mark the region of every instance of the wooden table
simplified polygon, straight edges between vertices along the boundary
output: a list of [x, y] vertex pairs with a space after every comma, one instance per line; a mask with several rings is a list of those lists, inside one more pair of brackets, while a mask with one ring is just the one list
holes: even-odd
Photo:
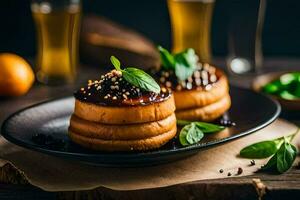
[[[115, 191], [105, 188], [99, 188], [91, 191], [71, 192], [57, 192], [55, 193], [43, 191], [27, 183], [14, 169], [9, 166], [4, 166], [0, 171], [0, 199], [95, 199], [187, 199], [257, 199], [260, 195], [264, 199], [280, 199], [284, 198], [295, 199], [300, 199], [300, 166], [293, 168], [285, 174], [280, 175], [276, 175], [261, 173], [246, 177], [241, 177], [222, 179], [199, 181], [176, 185], [162, 188], [132, 191]], [[61, 87], [52, 87], [36, 84], [27, 95], [16, 98], [0, 98], [0, 124], [2, 124], [3, 120], [10, 114], [20, 109], [41, 101], [53, 98], [69, 95], [87, 80], [99, 77], [101, 73], [104, 73], [104, 69], [82, 66], [79, 75], [79, 80], [74, 84]], [[263, 71], [294, 70], [300, 70], [300, 59], [282, 59], [266, 59]], [[238, 85], [244, 87], [249, 87], [254, 76], [244, 76], [242, 77], [231, 77], [231, 84]], [[224, 59], [216, 59], [215, 64], [224, 68]], [[300, 118], [295, 118], [291, 120], [300, 121]], [[284, 116], [290, 118], [289, 114]]]

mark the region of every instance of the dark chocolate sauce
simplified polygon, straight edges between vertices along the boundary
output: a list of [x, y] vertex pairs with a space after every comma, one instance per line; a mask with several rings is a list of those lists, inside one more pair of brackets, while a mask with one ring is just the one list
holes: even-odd
[[161, 69], [158, 71], [152, 71], [152, 73], [155, 77], [158, 82], [161, 85], [165, 87], [170, 88], [175, 91], [187, 90], [200, 89], [210, 90], [212, 88], [213, 84], [217, 82], [219, 77], [216, 74], [216, 68], [206, 63], [202, 65], [202, 64], [199, 63], [199, 65], [192, 75], [192, 76], [187, 79], [183, 81], [179, 80], [178, 79], [174, 71], [172, 70], [167, 70]]
[[227, 113], [224, 113], [223, 116], [218, 119], [220, 125], [227, 127], [237, 126], [236, 125], [236, 123], [230, 119]]
[[167, 99], [171, 96], [171, 92], [165, 88], [161, 88], [161, 93], [157, 94], [153, 92], [145, 91], [141, 89], [136, 87], [124, 80], [121, 73], [115, 70], [113, 70], [106, 74], [101, 76], [100, 80], [93, 81], [89, 80], [87, 87], [83, 87], [74, 93], [75, 98], [81, 101], [100, 105], [109, 106], [126, 106], [147, 105], [152, 103], [161, 102]]

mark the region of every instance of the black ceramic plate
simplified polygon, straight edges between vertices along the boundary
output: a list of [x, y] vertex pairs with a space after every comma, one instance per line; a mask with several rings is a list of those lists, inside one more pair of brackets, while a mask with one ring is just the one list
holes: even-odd
[[[70, 141], [67, 135], [67, 130], [70, 116], [73, 111], [74, 99], [71, 97], [45, 102], [25, 109], [18, 112], [9, 117], [4, 123], [2, 127], [2, 135], [9, 141], [18, 145], [29, 149], [64, 158], [77, 160], [83, 162], [104, 166], [132, 166], [151, 165], [164, 163], [183, 158], [193, 154], [205, 148], [211, 147], [243, 136], [249, 134], [266, 126], [275, 120], [278, 116], [280, 112], [280, 107], [278, 103], [267, 97], [249, 90], [231, 87], [232, 106], [227, 114], [230, 119], [236, 123], [236, 126], [229, 128], [225, 131], [207, 136], [198, 144], [186, 147], [182, 147], [175, 139], [171, 141], [160, 149], [144, 152], [114, 153], [98, 152], [85, 149], [78, 146]], [[32, 136], [36, 134], [42, 134], [51, 135], [55, 138], [63, 139], [66, 143], [65, 148], [59, 150], [47, 145], [38, 145], [32, 141]]]

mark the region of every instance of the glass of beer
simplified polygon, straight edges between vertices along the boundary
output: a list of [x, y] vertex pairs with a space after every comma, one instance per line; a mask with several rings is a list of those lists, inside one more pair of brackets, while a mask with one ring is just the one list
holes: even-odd
[[80, 23], [81, 4], [80, 0], [32, 0], [31, 8], [36, 27], [37, 37], [38, 41], [36, 69], [37, 67], [37, 79], [41, 82], [47, 84], [61, 84], [71, 82], [75, 79], [78, 62], [78, 50]]
[[211, 58], [211, 47], [210, 34], [212, 17], [215, 0], [168, 0], [168, 5], [171, 22], [172, 29], [173, 43], [173, 47], [172, 51], [176, 53], [181, 51], [187, 48], [194, 48], [199, 57], [200, 62], [210, 62]]
[[228, 33], [228, 44], [229, 50], [228, 52], [227, 63], [229, 71], [233, 74], [249, 74], [259, 72], [259, 71], [263, 64], [262, 41], [262, 32], [264, 21], [266, 6], [266, 0], [245, 0], [241, 1], [234, 1], [228, 4], [230, 7]]

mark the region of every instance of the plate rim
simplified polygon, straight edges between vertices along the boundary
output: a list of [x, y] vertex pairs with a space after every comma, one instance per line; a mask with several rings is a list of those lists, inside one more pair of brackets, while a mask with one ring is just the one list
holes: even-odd
[[157, 155], [164, 156], [176, 153], [181, 153], [191, 151], [199, 151], [202, 149], [210, 148], [245, 136], [255, 132], [269, 125], [277, 119], [281, 112], [281, 107], [279, 103], [274, 99], [264, 94], [258, 93], [250, 89], [230, 85], [230, 88], [234, 88], [238, 90], [242, 90], [255, 93], [257, 95], [262, 96], [270, 101], [275, 105], [276, 109], [272, 117], [260, 125], [248, 130], [238, 134], [225, 138], [205, 143], [200, 144], [196, 144], [184, 147], [177, 149], [172, 149], [156, 151], [134, 152], [103, 152], [95, 153], [91, 154], [87, 153], [69, 152], [56, 150], [46, 149], [38, 145], [34, 144], [30, 144], [14, 138], [8, 134], [6, 130], [9, 123], [9, 121], [23, 112], [34, 107], [54, 101], [59, 101], [74, 98], [73, 96], [67, 96], [56, 98], [51, 98], [31, 105], [21, 109], [9, 115], [3, 122], [1, 126], [1, 134], [5, 139], [14, 144], [21, 147], [25, 148], [29, 150], [41, 152], [50, 155], [58, 156], [62, 156], [70, 158], [78, 157], [85, 158], [97, 158], [101, 157], [101, 159], [110, 158], [112, 157], [126, 159], [141, 157], [152, 157]]

